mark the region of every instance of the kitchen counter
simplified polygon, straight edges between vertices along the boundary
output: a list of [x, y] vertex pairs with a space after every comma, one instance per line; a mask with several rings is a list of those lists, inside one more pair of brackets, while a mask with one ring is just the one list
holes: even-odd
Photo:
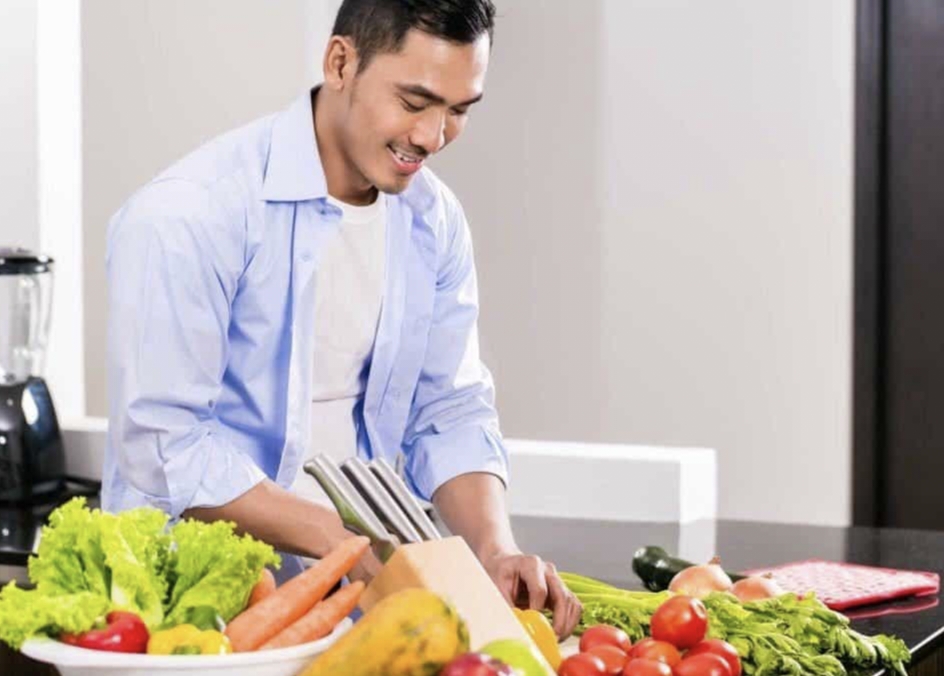
[[[592, 576], [626, 588], [642, 588], [631, 570], [632, 554], [642, 545], [657, 545], [688, 558], [719, 554], [728, 570], [743, 570], [811, 558], [820, 558], [889, 567], [927, 570], [944, 574], [944, 532], [859, 528], [839, 528], [726, 521], [693, 522], [685, 525], [527, 517], [514, 517], [513, 522], [520, 546], [555, 562], [560, 569]], [[944, 673], [944, 608], [935, 596], [849, 611], [855, 629], [868, 634], [885, 633], [901, 636], [915, 655], [909, 673], [915, 676]], [[0, 579], [7, 580], [11, 571], [23, 571], [41, 514], [26, 514], [0, 509]], [[0, 648], [0, 673], [26, 676], [54, 674], [54, 670], [26, 661], [5, 648]]]

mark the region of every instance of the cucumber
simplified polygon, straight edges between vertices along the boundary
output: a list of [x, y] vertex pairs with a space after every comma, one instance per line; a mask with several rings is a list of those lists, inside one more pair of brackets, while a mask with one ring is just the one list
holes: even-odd
[[[682, 559], [670, 556], [663, 548], [655, 546], [646, 546], [637, 550], [633, 557], [632, 566], [633, 571], [650, 591], [656, 592], [666, 590], [677, 573], [696, 564]], [[734, 581], [743, 580], [746, 576], [735, 573], [728, 572], [729, 577]]]

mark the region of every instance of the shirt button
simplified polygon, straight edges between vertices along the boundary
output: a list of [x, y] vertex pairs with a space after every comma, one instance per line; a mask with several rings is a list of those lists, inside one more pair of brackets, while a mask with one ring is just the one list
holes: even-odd
[[301, 260], [304, 262], [308, 262], [311, 260], [312, 256], [310, 251], [306, 250], [302, 252], [301, 256]]

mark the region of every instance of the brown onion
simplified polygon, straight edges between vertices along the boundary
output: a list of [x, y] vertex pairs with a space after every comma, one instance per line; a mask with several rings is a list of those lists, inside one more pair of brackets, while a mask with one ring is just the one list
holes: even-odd
[[722, 568], [719, 557], [715, 557], [707, 564], [692, 566], [681, 571], [674, 576], [669, 585], [669, 591], [701, 599], [714, 592], [721, 591], [729, 591], [732, 587], [732, 580]]
[[740, 580], [731, 587], [731, 592], [742, 602], [746, 602], [760, 600], [777, 597], [785, 593], [784, 591], [774, 579], [770, 573], [760, 576], [753, 576]]

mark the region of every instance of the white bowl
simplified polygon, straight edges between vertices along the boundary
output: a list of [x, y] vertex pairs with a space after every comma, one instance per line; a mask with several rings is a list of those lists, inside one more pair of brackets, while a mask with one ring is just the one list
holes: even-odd
[[23, 644], [21, 652], [34, 660], [55, 665], [62, 676], [97, 676], [102, 673], [111, 676], [184, 676], [188, 674], [206, 676], [295, 676], [311, 662], [315, 656], [323, 652], [349, 630], [353, 623], [346, 617], [335, 628], [331, 634], [319, 640], [292, 647], [272, 650], [209, 656], [168, 656], [119, 653], [91, 650], [67, 645], [51, 639], [32, 639]]

